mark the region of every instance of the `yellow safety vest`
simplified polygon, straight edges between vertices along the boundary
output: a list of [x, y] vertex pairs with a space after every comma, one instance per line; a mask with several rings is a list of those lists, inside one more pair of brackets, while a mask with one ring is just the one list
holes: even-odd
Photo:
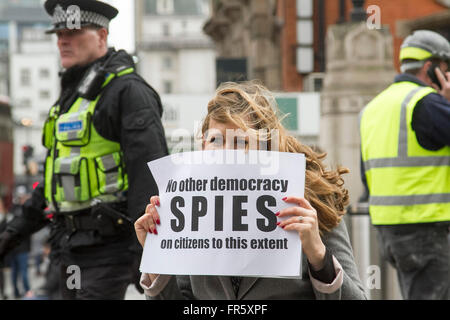
[[388, 225], [450, 221], [450, 147], [446, 146], [436, 151], [427, 150], [420, 146], [411, 125], [413, 112], [417, 102], [425, 96], [436, 91], [429, 87], [420, 86], [412, 82], [403, 81], [393, 84], [372, 100], [364, 109], [361, 114], [360, 125], [362, 158], [370, 194], [369, 209], [373, 225]]
[[[49, 151], [45, 163], [45, 196], [47, 201], [52, 208], [61, 212], [69, 212], [91, 207], [95, 198], [104, 202], [114, 202], [118, 200], [118, 193], [128, 190], [128, 181], [121, 149], [119, 143], [108, 140], [99, 135], [93, 124], [93, 115], [101, 94], [99, 94], [94, 101], [79, 97], [65, 114], [59, 114], [59, 106], [54, 106], [50, 109], [49, 116], [43, 127], [43, 144]], [[134, 68], [128, 68], [116, 74], [109, 74], [101, 87], [106, 87], [114, 78], [133, 72]]]

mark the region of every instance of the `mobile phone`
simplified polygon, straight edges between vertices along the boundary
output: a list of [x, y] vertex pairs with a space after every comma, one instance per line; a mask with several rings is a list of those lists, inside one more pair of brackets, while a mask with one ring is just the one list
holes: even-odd
[[[427, 71], [428, 76], [430, 77], [431, 81], [439, 87], [439, 89], [442, 89], [441, 84], [435, 72], [435, 69], [440, 67], [439, 66], [439, 65], [435, 63], [433, 63]], [[448, 80], [444, 72], [441, 71], [441, 72], [446, 80], [448, 81]]]

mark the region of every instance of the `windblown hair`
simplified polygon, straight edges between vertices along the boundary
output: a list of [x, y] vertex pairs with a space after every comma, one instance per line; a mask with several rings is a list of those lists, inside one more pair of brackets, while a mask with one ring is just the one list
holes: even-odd
[[[317, 211], [319, 223], [319, 229], [321, 233], [328, 232], [340, 223], [342, 217], [345, 213], [345, 207], [349, 201], [348, 192], [343, 186], [344, 182], [341, 175], [350, 171], [346, 168], [339, 167], [334, 171], [327, 170], [321, 160], [326, 157], [326, 153], [318, 153], [308, 146], [302, 144], [287, 132], [277, 114], [279, 110], [274, 97], [269, 90], [257, 82], [253, 81], [243, 83], [225, 82], [217, 89], [215, 97], [208, 104], [208, 111], [202, 126], [203, 138], [208, 129], [211, 118], [220, 123], [230, 123], [256, 137], [258, 141], [265, 140], [267, 150], [274, 150], [282, 152], [304, 153], [306, 160], [305, 197]], [[277, 132], [277, 135], [272, 135], [271, 132]], [[262, 136], [260, 132], [268, 132]]]

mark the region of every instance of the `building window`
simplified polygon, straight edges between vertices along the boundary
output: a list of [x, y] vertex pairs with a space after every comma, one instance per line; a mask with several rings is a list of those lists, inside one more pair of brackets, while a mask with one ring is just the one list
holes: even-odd
[[31, 82], [31, 74], [30, 69], [26, 68], [20, 70], [20, 84], [23, 86], [30, 86]]
[[309, 47], [298, 47], [296, 53], [297, 67], [297, 71], [301, 73], [309, 73], [313, 71], [314, 67], [314, 56], [313, 49]]
[[160, 14], [172, 14], [174, 10], [174, 5], [173, 0], [157, 0], [157, 13]]
[[50, 97], [50, 92], [47, 90], [41, 90], [39, 93], [40, 98], [43, 99], [49, 99]]
[[163, 57], [163, 69], [166, 70], [171, 70], [173, 65], [172, 60], [172, 58], [168, 56], [164, 56], [166, 57]]
[[311, 20], [303, 20], [303, 19], [297, 21], [297, 42], [299, 45], [303, 45], [308, 46], [313, 45], [313, 21]]
[[178, 115], [178, 111], [176, 108], [164, 105], [164, 121], [168, 121], [173, 122], [178, 121], [179, 116]]
[[169, 36], [170, 34], [170, 28], [169, 24], [165, 23], [163, 23], [162, 26], [162, 32], [163, 36]]
[[181, 21], [181, 24], [182, 32], [185, 33], [187, 32], [187, 22], [188, 21], [185, 20]]
[[26, 108], [30, 108], [31, 106], [31, 100], [27, 98], [23, 99], [22, 98], [20, 105], [21, 107]]
[[297, 10], [297, 16], [300, 18], [312, 18], [313, 14], [313, 0], [297, 0], [296, 4]]
[[201, 13], [206, 16], [209, 16], [210, 12], [210, 2], [208, 0], [205, 0], [201, 1]]
[[39, 72], [39, 77], [43, 79], [45, 79], [49, 78], [50, 74], [49, 70], [47, 69], [40, 69]]
[[51, 40], [51, 36], [49, 34], [45, 34], [46, 27], [38, 24], [35, 25], [26, 27], [24, 27], [21, 31], [21, 35], [18, 35], [25, 41], [47, 41]]
[[296, 33], [297, 37], [296, 58], [296, 68], [299, 73], [309, 73], [314, 71], [314, 51], [313, 47], [314, 37], [314, 30], [312, 16], [313, 18], [313, 0], [296, 0], [297, 14], [297, 24]]
[[172, 93], [173, 89], [173, 86], [171, 81], [164, 81], [163, 84], [163, 92], [166, 93]]

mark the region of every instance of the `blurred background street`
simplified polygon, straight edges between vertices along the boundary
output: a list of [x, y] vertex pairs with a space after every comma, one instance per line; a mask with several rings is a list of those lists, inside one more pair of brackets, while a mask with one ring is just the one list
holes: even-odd
[[[35, 265], [30, 265], [28, 270], [30, 283], [31, 291], [33, 291], [45, 284], [45, 278], [43, 274], [37, 274]], [[14, 295], [14, 291], [12, 286], [11, 277], [11, 268], [6, 268], [4, 272], [5, 282], [5, 294], [8, 300], [19, 300], [24, 298], [22, 297], [16, 298]], [[133, 285], [129, 285], [126, 293], [125, 300], [143, 300], [145, 299], [144, 295], [139, 293]]]

